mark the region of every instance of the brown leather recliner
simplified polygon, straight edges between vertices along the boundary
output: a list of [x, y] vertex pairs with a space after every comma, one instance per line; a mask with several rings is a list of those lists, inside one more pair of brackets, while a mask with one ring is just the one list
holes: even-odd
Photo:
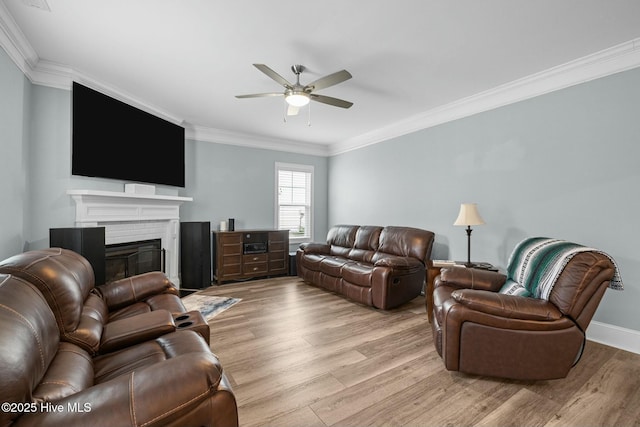
[[[541, 262], [558, 268], [558, 274], [548, 291], [548, 298], [501, 293], [512, 283], [513, 265], [532, 261], [521, 252], [512, 254], [507, 274], [468, 268], [455, 267], [442, 270], [434, 282], [432, 327], [435, 347], [443, 359], [446, 369], [465, 373], [522, 380], [539, 380], [564, 378], [579, 360], [584, 348], [585, 332], [605, 291], [616, 275], [615, 263], [607, 255], [595, 250], [581, 250], [572, 254], [564, 266], [549, 262], [550, 258]], [[538, 272], [532, 272], [533, 287], [538, 286], [536, 281]], [[513, 259], [521, 255], [525, 261]]]
[[0, 274], [0, 401], [4, 404], [0, 415], [0, 426], [111, 426], [130, 425], [161, 426], [238, 426], [238, 420], [235, 399], [218, 360], [201, 337], [193, 331], [176, 332], [108, 354], [92, 358], [87, 351], [74, 343], [61, 341], [55, 316], [41, 292], [33, 285], [24, 279], [9, 275]]
[[420, 295], [424, 285], [427, 265], [430, 261], [434, 232], [410, 227], [337, 225], [329, 230], [326, 243], [303, 243], [297, 251], [297, 274], [305, 281], [345, 296], [360, 303], [382, 309], [390, 309], [410, 301]]
[[[176, 330], [174, 318], [176, 313], [185, 313], [186, 309], [177, 295], [177, 290], [162, 272], [151, 272], [95, 287], [93, 269], [85, 258], [73, 251], [59, 248], [51, 248], [21, 253], [0, 262], [0, 273], [9, 274], [25, 279], [37, 287], [46, 299], [56, 318], [62, 341], [71, 342], [83, 348], [92, 355], [114, 351], [132, 344], [152, 339]], [[198, 331], [209, 343], [209, 327], [199, 313], [191, 313], [198, 317]]]

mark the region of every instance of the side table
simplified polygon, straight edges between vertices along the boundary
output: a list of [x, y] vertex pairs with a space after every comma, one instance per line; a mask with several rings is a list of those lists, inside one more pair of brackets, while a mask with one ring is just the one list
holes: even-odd
[[[433, 302], [434, 280], [440, 273], [442, 268], [447, 268], [451, 267], [460, 268], [467, 268], [464, 261], [437, 260], [433, 260], [431, 264], [427, 269], [427, 276], [425, 294], [425, 305], [429, 323], [432, 323], [433, 311]], [[493, 271], [498, 271], [498, 269], [489, 263], [480, 262], [478, 263], [474, 263], [474, 268]]]

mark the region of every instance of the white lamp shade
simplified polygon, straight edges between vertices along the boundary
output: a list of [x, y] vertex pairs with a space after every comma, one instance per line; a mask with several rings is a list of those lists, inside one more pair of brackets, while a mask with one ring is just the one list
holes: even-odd
[[310, 99], [308, 95], [303, 93], [292, 93], [286, 95], [285, 99], [288, 104], [295, 107], [301, 107], [307, 105], [310, 101]]
[[459, 213], [457, 218], [454, 223], [454, 225], [459, 226], [465, 226], [478, 225], [485, 224], [485, 222], [480, 216], [478, 212], [476, 203], [464, 203], [461, 204]]

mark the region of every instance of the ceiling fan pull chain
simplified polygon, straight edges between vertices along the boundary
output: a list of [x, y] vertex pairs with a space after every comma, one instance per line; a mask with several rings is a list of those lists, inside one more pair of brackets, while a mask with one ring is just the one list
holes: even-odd
[[311, 103], [309, 103], [308, 106], [308, 127], [311, 127]]

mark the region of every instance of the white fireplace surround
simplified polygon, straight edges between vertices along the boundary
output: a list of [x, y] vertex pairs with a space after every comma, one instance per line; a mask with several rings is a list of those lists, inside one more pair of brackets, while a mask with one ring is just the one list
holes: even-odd
[[175, 285], [180, 286], [179, 269], [179, 239], [180, 221], [179, 208], [182, 203], [193, 201], [191, 197], [184, 197], [91, 190], [68, 190], [67, 194], [71, 196], [76, 204], [75, 227], [105, 227], [105, 243], [108, 245], [154, 239], [161, 239], [162, 248], [166, 250], [166, 260], [165, 269], [168, 277]]

